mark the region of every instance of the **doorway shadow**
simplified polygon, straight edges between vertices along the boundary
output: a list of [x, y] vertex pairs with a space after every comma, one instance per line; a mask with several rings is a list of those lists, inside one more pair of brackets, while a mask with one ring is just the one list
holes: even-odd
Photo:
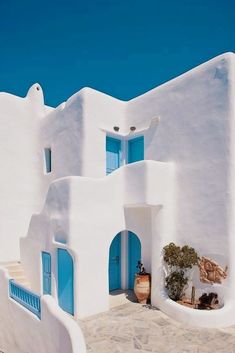
[[110, 307], [111, 308], [129, 303], [131, 302], [136, 303], [137, 303], [137, 299], [133, 290], [128, 290], [118, 289], [120, 290], [116, 290], [112, 291], [109, 293]]

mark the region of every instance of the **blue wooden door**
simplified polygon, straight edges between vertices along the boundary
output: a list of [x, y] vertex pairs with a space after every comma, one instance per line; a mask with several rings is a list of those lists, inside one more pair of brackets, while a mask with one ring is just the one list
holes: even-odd
[[133, 163], [144, 159], [144, 137], [142, 136], [129, 140], [128, 143], [128, 163]]
[[66, 249], [58, 249], [58, 301], [61, 308], [67, 312], [73, 315], [74, 313], [74, 277], [73, 260], [71, 256]]
[[130, 232], [128, 232], [128, 267], [129, 289], [134, 289], [134, 285], [135, 273], [139, 272], [137, 267], [138, 261], [141, 261], [141, 244], [139, 239], [134, 233]]
[[115, 170], [120, 167], [121, 146], [121, 142], [120, 140], [109, 137], [106, 137], [106, 174], [109, 174]]
[[50, 254], [46, 252], [42, 252], [42, 268], [43, 286], [43, 294], [51, 294], [51, 256]]
[[121, 287], [121, 233], [120, 233], [116, 235], [116, 236], [113, 240], [110, 247], [109, 256], [109, 291], [111, 291], [122, 288]]

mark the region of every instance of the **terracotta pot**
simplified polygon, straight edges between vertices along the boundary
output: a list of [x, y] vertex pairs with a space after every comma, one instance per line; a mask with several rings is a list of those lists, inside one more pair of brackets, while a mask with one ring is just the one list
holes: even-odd
[[137, 274], [135, 274], [134, 291], [139, 303], [144, 304], [146, 304], [151, 292], [151, 278], [150, 274], [141, 275]]

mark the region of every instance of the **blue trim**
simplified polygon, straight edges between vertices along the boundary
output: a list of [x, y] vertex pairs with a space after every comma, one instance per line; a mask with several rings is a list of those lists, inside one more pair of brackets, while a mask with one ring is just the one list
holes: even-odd
[[33, 292], [16, 283], [15, 283], [13, 279], [9, 279], [9, 296], [34, 314], [40, 319], [41, 319], [41, 307], [40, 296]]
[[144, 136], [140, 136], [140, 137], [135, 138], [128, 141], [128, 163], [133, 163], [139, 161], [144, 160]]

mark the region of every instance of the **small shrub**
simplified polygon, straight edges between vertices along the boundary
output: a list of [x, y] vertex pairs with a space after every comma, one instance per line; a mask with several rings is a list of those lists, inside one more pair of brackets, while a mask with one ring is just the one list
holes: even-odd
[[184, 271], [182, 270], [180, 271], [174, 271], [167, 276], [165, 280], [166, 283], [166, 287], [168, 291], [168, 294], [171, 299], [175, 301], [180, 300], [182, 296], [184, 293], [185, 286], [186, 286], [188, 282], [188, 277], [187, 279], [184, 275]]
[[177, 267], [181, 269], [183, 269], [192, 268], [193, 266], [198, 264], [198, 260], [199, 258], [194, 248], [192, 248], [186, 245], [181, 248], [180, 246], [176, 246], [174, 243], [170, 243], [170, 244], [166, 246], [163, 248], [164, 254], [164, 260], [170, 268], [171, 267]]
[[178, 246], [173, 243], [171, 243], [163, 248], [163, 258], [168, 267], [170, 273], [166, 276], [165, 281], [165, 287], [167, 288], [169, 297], [175, 301], [181, 299], [184, 293], [185, 286], [188, 284], [188, 278], [185, 273], [187, 269], [192, 269], [194, 265], [197, 265], [199, 258], [194, 248], [190, 247], [186, 245], [182, 247]]

